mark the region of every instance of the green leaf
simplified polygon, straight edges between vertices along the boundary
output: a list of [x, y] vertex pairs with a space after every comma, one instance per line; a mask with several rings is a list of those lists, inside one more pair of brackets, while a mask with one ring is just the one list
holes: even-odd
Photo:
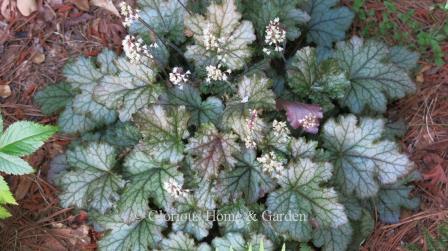
[[34, 101], [40, 106], [42, 112], [46, 115], [52, 115], [58, 113], [63, 110], [70, 101], [74, 96], [73, 91], [69, 83], [64, 82], [47, 86], [46, 88], [36, 93], [34, 97]]
[[139, 2], [139, 4], [142, 8], [138, 16], [146, 23], [144, 25], [141, 21], [137, 21], [132, 24], [129, 30], [132, 33], [146, 34], [150, 31], [146, 25], [149, 25], [158, 35], [177, 43], [181, 43], [185, 40], [184, 31], [184, 16], [187, 15], [186, 11], [184, 7], [187, 1], [183, 0], [144, 0]]
[[351, 25], [354, 15], [347, 7], [335, 7], [335, 5], [339, 3], [339, 0], [310, 0], [305, 2], [303, 8], [311, 17], [311, 18], [307, 25], [308, 29], [307, 41], [316, 43], [319, 46], [323, 46], [332, 47], [333, 42], [343, 40], [345, 37], [345, 32]]
[[159, 207], [166, 209], [170, 208], [172, 205], [173, 199], [169, 193], [164, 188], [164, 184], [171, 178], [175, 180], [181, 185], [183, 184], [183, 176], [177, 169], [177, 167], [171, 164], [157, 161], [138, 149], [138, 146], [127, 158], [124, 165], [124, 169], [125, 175], [129, 181], [124, 190], [118, 203], [118, 208], [121, 213], [123, 218], [127, 221], [131, 221], [136, 219], [145, 217], [148, 213], [150, 200]]
[[288, 85], [293, 89], [291, 90], [303, 100], [311, 100], [311, 102], [320, 104], [327, 110], [331, 110], [334, 106], [331, 100], [343, 98], [350, 85], [350, 82], [347, 78], [345, 73], [343, 72], [335, 61], [329, 60], [319, 63], [317, 59], [316, 50], [310, 47], [305, 47], [297, 52], [292, 59], [287, 71], [288, 75]]
[[128, 147], [136, 145], [142, 136], [138, 129], [130, 123], [126, 122], [124, 123], [120, 122], [111, 127], [107, 129], [102, 139], [106, 142], [114, 146], [121, 147]]
[[393, 142], [385, 140], [380, 141], [384, 128], [384, 121], [380, 119], [365, 118], [361, 118], [359, 122], [355, 115], [348, 115], [344, 116], [340, 116], [337, 120], [331, 119], [324, 124], [323, 131], [323, 136], [324, 146], [330, 154], [335, 166], [335, 182], [347, 193], [355, 192], [358, 197], [363, 198], [374, 196], [378, 192], [380, 184], [389, 184], [395, 182], [401, 176], [407, 173], [411, 163], [406, 155], [399, 153], [397, 145]]
[[20, 175], [29, 174], [34, 172], [33, 168], [24, 160], [19, 157], [10, 155], [0, 152], [0, 172], [7, 173], [5, 174]]
[[191, 251], [195, 250], [200, 251], [211, 251], [210, 247], [206, 244], [202, 242], [198, 248], [194, 240], [189, 235], [180, 231], [178, 232], [169, 234], [168, 238], [163, 239], [161, 243], [160, 244], [161, 249], [165, 250], [186, 251]]
[[2, 115], [1, 114], [0, 112], [0, 133], [2, 133], [4, 128], [3, 119]]
[[311, 226], [307, 219], [315, 218], [320, 226], [325, 227], [338, 227], [348, 222], [343, 205], [338, 202], [337, 194], [333, 188], [327, 188], [320, 186], [332, 177], [332, 166], [327, 163], [314, 163], [305, 158], [299, 161], [289, 163], [286, 173], [279, 181], [281, 187], [270, 194], [267, 199], [268, 210], [274, 214], [297, 214], [306, 215], [306, 219], [298, 220], [282, 220], [275, 222], [277, 230], [288, 235], [294, 240], [305, 241], [310, 239], [312, 231]]
[[164, 110], [162, 106], [158, 105], [153, 105], [148, 108], [143, 109], [142, 111], [136, 114], [134, 121], [139, 128], [144, 138], [143, 141], [147, 153], [148, 153], [158, 160], [168, 160], [172, 163], [180, 162], [183, 158], [184, 146], [183, 139], [187, 138], [189, 135], [187, 128], [187, 124], [189, 117], [185, 110], [185, 107], [179, 107], [175, 109]]
[[[198, 199], [192, 196], [187, 196], [186, 198], [181, 200], [176, 203], [173, 210], [175, 215], [184, 215], [184, 217], [178, 217], [174, 217], [173, 227], [173, 231], [182, 231], [189, 234], [193, 235], [197, 240], [201, 240], [209, 235], [209, 231], [213, 226], [213, 222], [207, 216], [211, 213], [207, 209], [202, 207]], [[192, 216], [190, 217], [185, 217], [186, 216]]]
[[13, 124], [9, 126], [6, 130], [0, 137], [0, 152], [12, 155], [22, 157], [31, 154], [43, 145], [45, 140], [49, 139], [53, 134], [57, 132], [58, 128], [51, 126], [47, 126], [27, 121], [21, 121]]
[[186, 151], [195, 156], [192, 168], [197, 170], [206, 178], [218, 175], [219, 167], [223, 165], [230, 167], [234, 166], [236, 161], [232, 154], [240, 151], [240, 147], [236, 142], [237, 136], [233, 134], [227, 134], [219, 133], [217, 129], [211, 124], [204, 124], [197, 133], [194, 138], [190, 138], [189, 143], [186, 148]]
[[398, 183], [382, 187], [379, 191], [377, 197], [373, 199], [379, 214], [380, 220], [386, 223], [391, 224], [399, 222], [400, 216], [400, 208], [417, 209], [420, 204], [419, 198], [410, 198], [410, 194], [413, 189], [413, 186], [408, 186], [404, 184], [400, 181]]
[[353, 37], [349, 42], [343, 42], [339, 43], [335, 52], [334, 56], [342, 68], [347, 71], [349, 75], [350, 85], [349, 89], [344, 98], [340, 99], [341, 105], [347, 106], [353, 113], [361, 113], [367, 105], [369, 109], [382, 113], [386, 111], [387, 99], [401, 98], [415, 91], [415, 85], [405, 71], [393, 64], [383, 62], [387, 59], [389, 51], [386, 45], [380, 42], [374, 41], [368, 41], [364, 43], [363, 40], [357, 37]]
[[225, 201], [229, 200], [234, 200], [242, 196], [250, 203], [256, 202], [260, 198], [270, 191], [274, 189], [275, 185], [270, 177], [263, 173], [261, 166], [256, 160], [256, 152], [251, 150], [247, 150], [243, 153], [235, 156], [237, 162], [234, 169], [222, 172], [219, 177], [220, 187], [220, 193]]
[[104, 214], [107, 211], [112, 208], [119, 197], [118, 191], [123, 188], [125, 183], [122, 179], [120, 175], [114, 173], [112, 170], [116, 163], [116, 151], [112, 146], [102, 143], [92, 143], [84, 147], [78, 146], [67, 152], [67, 161], [72, 168], [61, 176], [58, 182], [63, 191], [59, 196], [62, 207], [68, 207], [75, 206], [79, 208], [95, 209]]
[[[218, 237], [213, 240], [212, 244], [216, 251], [227, 251], [231, 250], [238, 251], [245, 251], [251, 246], [255, 250], [273, 251], [274, 247], [271, 241], [270, 241], [263, 235], [259, 234], [253, 235], [247, 244], [242, 235], [238, 233], [227, 233], [222, 237]], [[265, 249], [259, 249], [262, 245]]]
[[286, 35], [288, 40], [294, 40], [300, 36], [301, 32], [298, 26], [309, 21], [310, 17], [307, 13], [297, 8], [298, 0], [279, 0], [275, 1], [265, 0], [252, 0], [244, 3], [245, 10], [244, 14], [249, 20], [253, 22], [257, 33], [258, 37], [264, 39], [266, 27], [270, 21], [276, 18], [279, 18], [281, 23], [287, 32]]
[[163, 238], [162, 231], [167, 227], [163, 215], [153, 214], [143, 219], [129, 223], [122, 219], [119, 214], [113, 214], [111, 215], [94, 215], [94, 219], [97, 224], [97, 231], [111, 230], [98, 242], [98, 246], [99, 250], [110, 251], [146, 251], [150, 249], [153, 250], [158, 247], [158, 245]]
[[348, 249], [353, 251], [358, 250], [364, 242], [371, 234], [374, 230], [375, 226], [375, 221], [371, 215], [371, 213], [365, 210], [363, 210], [362, 214], [362, 218], [358, 221], [352, 223], [353, 233], [352, 240]]
[[[194, 45], [188, 45], [185, 54], [186, 59], [193, 60], [197, 67], [204, 67], [208, 65], [215, 65], [221, 64], [232, 70], [240, 69], [244, 67], [247, 59], [252, 55], [248, 45], [256, 40], [252, 23], [248, 21], [240, 21], [241, 15], [237, 10], [234, 0], [223, 0], [221, 4], [213, 3], [208, 6], [206, 16], [195, 14], [186, 16], [185, 27], [193, 33]], [[218, 47], [207, 50], [205, 43], [205, 30], [215, 37], [218, 42]]]
[[11, 216], [11, 215], [2, 205], [9, 204], [17, 205], [17, 203], [13, 196], [13, 195], [10, 190], [8, 184], [7, 184], [2, 176], [0, 176], [0, 219], [3, 219]]
[[191, 117], [189, 123], [196, 126], [210, 122], [218, 126], [219, 121], [224, 108], [222, 101], [218, 98], [212, 96], [208, 97], [205, 101], [202, 101], [200, 94], [197, 90], [190, 86], [185, 86], [181, 89], [177, 88], [173, 88], [169, 90], [167, 100], [167, 104], [172, 105], [178, 106], [182, 105], [186, 107], [189, 112], [191, 113]]
[[218, 221], [218, 223], [224, 233], [236, 232], [241, 233], [252, 233], [249, 231], [253, 230], [253, 226], [255, 223], [251, 217], [252, 210], [245, 205], [245, 201], [241, 199], [233, 203], [221, 206], [218, 211], [218, 214], [225, 215], [230, 215], [232, 220], [222, 220]]
[[131, 63], [124, 58], [121, 57], [115, 61], [116, 66], [120, 72], [118, 76], [109, 75], [104, 77], [96, 87], [93, 93], [94, 99], [107, 107], [118, 111], [120, 120], [124, 122], [129, 120], [133, 114], [145, 106], [156, 102], [161, 92], [161, 87], [153, 83], [155, 79], [155, 74], [154, 70], [143, 64], [136, 65]]
[[351, 225], [347, 223], [335, 228], [331, 228], [327, 229], [319, 228], [314, 231], [313, 235], [313, 244], [318, 247], [322, 247], [322, 251], [345, 251], [350, 243], [351, 239], [352, 231]]

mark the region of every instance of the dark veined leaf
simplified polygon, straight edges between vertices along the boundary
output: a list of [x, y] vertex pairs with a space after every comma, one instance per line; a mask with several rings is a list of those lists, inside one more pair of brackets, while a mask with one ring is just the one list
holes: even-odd
[[127, 158], [124, 165], [124, 170], [126, 178], [130, 181], [125, 188], [118, 203], [118, 208], [121, 213], [123, 218], [128, 222], [132, 221], [139, 218], [144, 218], [148, 214], [150, 200], [158, 206], [165, 209], [170, 208], [173, 201], [169, 192], [165, 190], [164, 185], [171, 178], [175, 180], [181, 185], [183, 184], [183, 175], [178, 171], [176, 166], [165, 162], [160, 162], [151, 158], [152, 157], [139, 150], [137, 146], [132, 153]]
[[150, 30], [146, 25], [149, 25], [158, 35], [163, 37], [176, 43], [180, 43], [185, 40], [184, 31], [184, 16], [187, 15], [186, 11], [184, 7], [187, 1], [183, 0], [142, 0], [137, 2], [142, 8], [138, 16], [145, 22], [137, 21], [133, 22], [130, 28], [131, 33], [147, 34]]
[[242, 235], [238, 233], [228, 233], [222, 237], [215, 238], [212, 242], [213, 247], [218, 251], [226, 251], [230, 250], [239, 251], [244, 251], [248, 250], [249, 246], [251, 246], [253, 250], [260, 250], [261, 245], [265, 251], [273, 251], [274, 247], [271, 241], [268, 240], [265, 236], [260, 234], [254, 235], [251, 238], [247, 243]]
[[75, 206], [79, 208], [91, 209], [95, 209], [102, 213], [104, 213], [113, 207], [115, 203], [120, 198], [118, 191], [124, 187], [125, 183], [121, 176], [113, 172], [112, 170], [116, 163], [116, 151], [112, 146], [102, 143], [92, 143], [86, 146], [78, 146], [67, 152], [67, 159], [68, 163], [72, 168], [61, 175], [58, 184], [61, 188], [62, 192], [59, 196], [62, 207], [68, 207]]
[[348, 77], [350, 81], [350, 86], [347, 93], [340, 101], [341, 104], [348, 107], [353, 113], [359, 113], [363, 111], [365, 107], [377, 112], [385, 112], [388, 99], [402, 98], [406, 95], [414, 92], [416, 87], [405, 70], [393, 64], [385, 62], [389, 54], [389, 50], [385, 44], [377, 41], [369, 41], [365, 42], [361, 39], [357, 37], [353, 37], [349, 42], [339, 42], [334, 57], [343, 69], [348, 72]]
[[178, 88], [173, 88], [169, 90], [166, 102], [169, 105], [173, 105], [178, 106], [182, 105], [186, 107], [189, 112], [191, 113], [191, 117], [188, 124], [199, 126], [206, 123], [211, 122], [218, 126], [223, 112], [224, 106], [220, 99], [212, 96], [203, 101], [198, 91], [190, 86], [183, 86], [182, 90]]
[[233, 134], [227, 134], [219, 133], [213, 125], [209, 124], [204, 124], [196, 134], [194, 138], [190, 138], [189, 143], [186, 148], [186, 151], [195, 156], [192, 167], [200, 172], [205, 178], [209, 178], [211, 176], [217, 176], [219, 168], [222, 164], [228, 167], [234, 166], [236, 161], [232, 154], [239, 152], [240, 148], [236, 142], [237, 136]]
[[352, 229], [349, 223], [347, 223], [335, 228], [319, 228], [314, 231], [313, 236], [313, 244], [318, 247], [322, 247], [322, 251], [342, 251], [347, 250], [350, 243], [353, 230]]
[[347, 193], [355, 192], [359, 198], [371, 197], [377, 194], [380, 184], [390, 184], [396, 181], [400, 177], [407, 173], [411, 163], [406, 155], [399, 153], [397, 145], [393, 142], [385, 140], [381, 141], [384, 128], [384, 121], [380, 119], [362, 118], [358, 121], [355, 115], [348, 115], [344, 116], [340, 116], [337, 120], [331, 119], [327, 121], [323, 128], [323, 135], [324, 147], [328, 150], [335, 165], [335, 182]]
[[310, 0], [304, 2], [303, 8], [311, 17], [307, 24], [308, 30], [307, 40], [315, 43], [319, 46], [332, 47], [332, 42], [343, 40], [345, 37], [345, 32], [350, 26], [355, 15], [346, 7], [335, 7], [339, 2], [339, 0]]
[[209, 245], [205, 243], [201, 243], [198, 248], [195, 242], [189, 235], [180, 231], [178, 232], [169, 234], [168, 238], [163, 239], [160, 245], [162, 249], [166, 250], [187, 251], [193, 251], [191, 250], [200, 251], [211, 251], [211, 249]]
[[74, 96], [74, 94], [70, 84], [64, 82], [47, 86], [46, 88], [36, 93], [34, 97], [34, 101], [38, 104], [44, 114], [48, 115], [52, 115], [58, 113], [63, 110], [70, 101]]
[[[280, 188], [269, 194], [267, 201], [268, 210], [275, 215], [301, 214], [298, 220], [279, 220], [274, 223], [277, 230], [286, 234], [294, 240], [306, 241], [312, 238], [312, 231], [311, 224], [307, 221], [311, 218], [316, 219], [320, 227], [336, 228], [347, 223], [348, 221], [343, 205], [339, 203], [337, 194], [333, 188], [325, 188], [320, 185], [330, 179], [332, 175], [332, 168], [331, 164], [325, 163], [314, 163], [310, 160], [305, 158], [299, 161], [289, 163], [284, 175], [279, 180]], [[301, 215], [305, 215], [305, 219]]]
[[135, 122], [139, 128], [143, 136], [143, 142], [145, 147], [145, 151], [158, 160], [168, 160], [173, 163], [180, 162], [183, 158], [184, 146], [183, 139], [187, 138], [189, 135], [187, 128], [187, 123], [189, 119], [189, 115], [186, 111], [184, 106], [165, 110], [161, 105], [153, 105], [144, 109], [135, 116]]
[[144, 251], [155, 249], [163, 238], [162, 232], [166, 227], [166, 223], [163, 215], [157, 214], [151, 214], [147, 217], [130, 223], [123, 220], [119, 214], [108, 214], [104, 215], [94, 214], [92, 217], [96, 223], [95, 227], [97, 231], [105, 231], [109, 230], [105, 236], [98, 242], [98, 247], [100, 250], [111, 251]]
[[274, 190], [275, 184], [270, 177], [263, 173], [261, 166], [256, 160], [256, 153], [251, 150], [247, 150], [241, 154], [235, 156], [237, 163], [235, 164], [235, 168], [221, 172], [218, 185], [220, 189], [220, 193], [224, 200], [234, 200], [242, 196], [244, 197], [246, 201], [251, 203], [256, 201], [270, 191]]

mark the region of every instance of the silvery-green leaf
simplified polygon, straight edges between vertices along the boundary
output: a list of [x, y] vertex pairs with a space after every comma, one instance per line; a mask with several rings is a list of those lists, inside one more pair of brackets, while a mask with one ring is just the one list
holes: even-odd
[[[208, 65], [216, 65], [221, 64], [232, 70], [242, 69], [246, 63], [247, 59], [251, 56], [251, 52], [248, 46], [256, 39], [252, 23], [248, 21], [240, 21], [241, 15], [237, 10], [234, 0], [223, 0], [221, 4], [216, 3], [212, 3], [208, 6], [206, 15], [204, 16], [198, 14], [188, 15], [185, 21], [186, 28], [193, 33], [194, 45], [188, 45], [185, 54], [186, 58], [194, 61], [196, 67], [204, 67]], [[207, 50], [204, 42], [205, 38], [204, 31], [208, 30], [219, 42], [218, 48]]]
[[262, 250], [267, 251], [273, 251], [274, 249], [274, 245], [265, 235], [261, 234], [257, 234], [252, 236], [251, 237], [249, 241], [249, 242], [252, 247], [254, 251], [258, 251]]
[[128, 147], [136, 145], [142, 136], [138, 129], [129, 122], [121, 123], [123, 122], [117, 122], [113, 127], [109, 127], [105, 132], [102, 138], [104, 141], [114, 146], [121, 147]]
[[362, 198], [374, 196], [378, 191], [380, 184], [389, 184], [395, 182], [400, 177], [407, 173], [411, 163], [406, 155], [402, 154], [398, 151], [398, 146], [393, 142], [381, 139], [384, 128], [384, 121], [380, 119], [362, 118], [359, 120], [353, 115], [346, 115], [327, 121], [323, 128], [323, 135], [324, 147], [328, 150], [335, 165], [335, 182], [347, 193], [355, 192], [358, 197]]
[[198, 185], [198, 188], [194, 191], [194, 195], [197, 200], [199, 205], [201, 208], [205, 208], [211, 210], [215, 209], [217, 206], [216, 202], [219, 198], [217, 189], [216, 188], [216, 184], [205, 179], [201, 179], [201, 181]]
[[72, 102], [69, 102], [66, 107], [64, 111], [60, 115], [58, 121], [58, 125], [61, 129], [62, 132], [68, 133], [85, 132], [94, 129], [97, 125], [96, 121], [95, 121], [89, 116], [81, 114], [74, 112], [72, 106]]
[[128, 121], [134, 113], [148, 104], [155, 103], [160, 95], [161, 87], [153, 83], [155, 76], [154, 70], [143, 64], [136, 65], [129, 62], [123, 58], [119, 58], [115, 63], [120, 72], [118, 76], [107, 75], [103, 78], [93, 91], [93, 95], [96, 101], [111, 109], [118, 110], [120, 121]]
[[160, 242], [160, 246], [163, 250], [182, 251], [193, 251], [198, 249], [198, 248], [194, 240], [189, 235], [180, 231], [178, 232], [169, 234], [168, 238], [163, 239], [161, 243]]
[[172, 196], [165, 190], [164, 185], [170, 178], [175, 179], [181, 186], [183, 183], [183, 176], [177, 169], [177, 167], [171, 164], [157, 161], [138, 149], [138, 146], [126, 159], [124, 165], [124, 174], [129, 181], [124, 190], [118, 203], [118, 208], [121, 213], [123, 218], [128, 222], [140, 218], [144, 218], [148, 212], [149, 208], [148, 204], [150, 200], [157, 206], [165, 209], [171, 207], [172, 201]]
[[275, 185], [272, 179], [262, 172], [261, 164], [256, 161], [256, 152], [251, 150], [247, 150], [241, 154], [235, 155], [237, 162], [234, 168], [232, 169], [221, 172], [218, 182], [223, 200], [234, 200], [242, 196], [244, 197], [247, 202], [251, 203], [255, 202], [269, 192], [274, 189]]
[[99, 67], [100, 72], [106, 75], [114, 75], [118, 73], [118, 69], [114, 63], [113, 63], [117, 56], [112, 50], [107, 49], [103, 49], [101, 53], [97, 55], [97, 61], [100, 65], [100, 69]]
[[197, 240], [201, 240], [209, 234], [209, 230], [213, 227], [213, 222], [207, 217], [212, 213], [206, 209], [202, 207], [199, 202], [195, 197], [191, 196], [187, 196], [187, 198], [178, 201], [175, 205], [174, 212], [175, 210], [175, 215], [183, 215], [187, 216], [190, 215], [190, 217], [175, 217], [173, 224], [173, 231], [182, 231], [189, 234], [193, 235]]
[[296, 160], [298, 160], [302, 158], [307, 158], [312, 159], [315, 157], [316, 153], [316, 149], [318, 145], [318, 141], [308, 140], [308, 142], [305, 138], [301, 137], [302, 138], [295, 138], [292, 140], [291, 147], [291, 153], [292, 157]]
[[73, 97], [74, 95], [73, 90], [70, 84], [65, 82], [49, 85], [44, 89], [36, 93], [34, 97], [34, 101], [38, 104], [42, 112], [46, 115], [52, 115], [57, 113], [63, 110]]
[[93, 91], [94, 85], [88, 86], [90, 87], [85, 86], [81, 93], [77, 95], [73, 98], [73, 105], [72, 105], [74, 112], [78, 114], [82, 114], [91, 118], [99, 125], [101, 124], [106, 125], [113, 123], [117, 118], [117, 113], [113, 110], [110, 109], [103, 105], [96, 102], [93, 98]]
[[102, 213], [104, 213], [113, 207], [114, 203], [120, 198], [118, 191], [123, 188], [124, 182], [120, 175], [114, 173], [112, 170], [116, 162], [116, 152], [114, 148], [107, 144], [99, 143], [92, 143], [84, 147], [79, 146], [67, 152], [67, 161], [72, 168], [61, 176], [58, 182], [63, 191], [59, 196], [62, 207], [68, 207], [75, 206], [79, 208], [91, 209], [95, 209]]
[[186, 147], [186, 151], [191, 154], [194, 158], [192, 167], [200, 172], [202, 177], [208, 178], [212, 176], [217, 176], [220, 166], [224, 165], [228, 167], [234, 166], [236, 161], [232, 154], [239, 152], [241, 147], [236, 143], [237, 137], [235, 134], [227, 134], [219, 133], [217, 129], [211, 124], [204, 124], [196, 134], [194, 138], [190, 138], [189, 143]]
[[411, 198], [410, 194], [413, 189], [413, 186], [408, 186], [400, 181], [396, 184], [385, 186], [380, 189], [378, 193], [378, 196], [374, 198], [375, 207], [378, 209], [379, 216], [381, 221], [386, 223], [391, 224], [399, 222], [400, 218], [400, 208], [415, 209], [421, 204], [419, 198]]
[[112, 251], [146, 251], [150, 249], [152, 250], [158, 247], [158, 245], [163, 238], [162, 231], [167, 227], [163, 215], [152, 215], [140, 220], [130, 223], [123, 221], [119, 214], [105, 215], [101, 215], [95, 214], [93, 217], [96, 224], [97, 231], [104, 231], [108, 230], [105, 236], [98, 241], [98, 246], [99, 250]]
[[185, 40], [184, 31], [184, 15], [187, 15], [186, 11], [184, 7], [187, 1], [183, 0], [146, 0], [138, 2], [142, 8], [138, 16], [146, 23], [144, 24], [140, 21], [133, 22], [129, 30], [132, 33], [146, 34], [150, 31], [146, 25], [149, 25], [158, 35], [163, 37], [176, 43], [181, 43]]
[[290, 143], [292, 139], [287, 133], [278, 133], [272, 130], [266, 135], [266, 136], [263, 141], [262, 146], [264, 146], [263, 150], [274, 150], [279, 151], [285, 154], [289, 154], [289, 151]]
[[177, 105], [175, 106], [184, 105], [191, 114], [191, 117], [189, 123], [190, 124], [198, 126], [205, 123], [211, 122], [216, 125], [218, 125], [224, 108], [222, 101], [218, 98], [212, 96], [208, 97], [205, 101], [203, 101], [198, 91], [194, 88], [190, 86], [183, 86], [183, 89], [177, 88], [173, 88], [169, 90], [166, 102], [171, 105]]
[[213, 240], [212, 244], [216, 251], [227, 251], [231, 250], [236, 251], [245, 251], [247, 247], [246, 242], [241, 234], [237, 233], [228, 233], [222, 237], [218, 237]]
[[416, 52], [414, 52], [410, 51], [404, 47], [399, 46], [395, 46], [391, 48], [390, 49], [388, 59], [393, 63], [407, 71], [413, 70], [417, 65], [420, 55]]
[[349, 223], [333, 228], [319, 228], [314, 231], [313, 236], [313, 244], [318, 247], [322, 247], [322, 251], [343, 251], [347, 250], [351, 240], [352, 236], [352, 229]]
[[388, 99], [392, 99], [401, 98], [415, 91], [415, 85], [410, 78], [406, 71], [393, 64], [384, 62], [387, 58], [389, 54], [387, 46], [383, 43], [375, 41], [368, 41], [364, 43], [363, 40], [357, 37], [353, 37], [349, 42], [343, 42], [339, 43], [335, 52], [334, 57], [343, 69], [349, 73], [348, 77], [350, 81], [350, 86], [347, 93], [340, 101], [341, 104], [348, 107], [353, 113], [360, 113], [367, 107], [374, 111], [381, 112], [385, 112]]
[[266, 26], [268, 26], [270, 21], [279, 18], [280, 23], [284, 26], [288, 40], [294, 40], [300, 36], [301, 32], [297, 25], [303, 24], [309, 21], [310, 17], [307, 13], [297, 8], [298, 0], [279, 0], [275, 1], [265, 0], [254, 0], [245, 2], [245, 9], [244, 13], [249, 20], [253, 22], [257, 33], [258, 37], [264, 39], [265, 35]]
[[183, 159], [184, 145], [183, 140], [189, 136], [189, 133], [187, 129], [187, 124], [189, 116], [184, 107], [180, 107], [166, 110], [160, 105], [152, 105], [136, 114], [134, 119], [143, 136], [143, 142], [147, 153], [148, 153], [158, 160], [168, 160], [173, 163], [178, 162]]
[[250, 233], [251, 227], [255, 222], [252, 219], [256, 217], [251, 215], [251, 211], [245, 204], [244, 200], [240, 199], [233, 203], [221, 206], [218, 211], [218, 214], [224, 215], [228, 215], [229, 218], [218, 221], [219, 226], [221, 227], [224, 233], [236, 232], [243, 233]]
[[322, 184], [330, 179], [332, 175], [332, 166], [327, 163], [314, 163], [310, 160], [305, 158], [294, 162], [289, 163], [284, 175], [279, 180], [281, 188], [270, 193], [267, 200], [268, 210], [274, 214], [297, 214], [306, 215], [306, 219], [290, 220], [281, 220], [274, 223], [278, 231], [286, 234], [295, 240], [301, 241], [305, 241], [311, 238], [312, 229], [309, 220], [311, 218], [315, 218], [321, 227], [337, 227], [348, 222], [343, 205], [338, 202], [338, 197], [336, 191], [332, 188], [322, 187]]
[[332, 47], [332, 42], [343, 40], [345, 37], [345, 33], [350, 27], [355, 14], [346, 7], [335, 7], [339, 2], [339, 0], [310, 0], [304, 2], [303, 8], [311, 17], [307, 24], [308, 30], [307, 40], [315, 43], [319, 46], [325, 46]]
[[90, 58], [82, 57], [78, 57], [75, 61], [67, 64], [64, 68], [63, 72], [66, 79], [67, 83], [71, 84], [72, 88], [77, 88], [82, 89], [86, 86], [90, 86], [96, 82], [103, 77], [103, 74], [99, 71]]

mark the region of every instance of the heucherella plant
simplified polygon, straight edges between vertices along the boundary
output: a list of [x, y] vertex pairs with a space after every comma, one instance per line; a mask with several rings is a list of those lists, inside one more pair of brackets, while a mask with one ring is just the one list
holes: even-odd
[[313, 246], [328, 250], [342, 250], [359, 246], [370, 233], [377, 212], [384, 223], [398, 222], [401, 207], [415, 209], [419, 200], [409, 197], [412, 163], [395, 142], [395, 137], [388, 121], [382, 117], [389, 102], [412, 93], [416, 88], [409, 75], [416, 62], [417, 56], [403, 48], [389, 47], [378, 41], [365, 41], [357, 36], [343, 41], [354, 14], [334, 0], [233, 1], [140, 0], [136, 9], [122, 3], [123, 20], [130, 32], [123, 42], [123, 56], [106, 49], [94, 58], [80, 57], [69, 62], [64, 68], [65, 82], [48, 87], [37, 94], [36, 101], [47, 115], [60, 113], [58, 123], [63, 132], [79, 136], [57, 162], [65, 168], [54, 178], [61, 191], [60, 197], [62, 206], [87, 210], [97, 231], [104, 231], [104, 235], [98, 243], [99, 250], [260, 250], [296, 250]]

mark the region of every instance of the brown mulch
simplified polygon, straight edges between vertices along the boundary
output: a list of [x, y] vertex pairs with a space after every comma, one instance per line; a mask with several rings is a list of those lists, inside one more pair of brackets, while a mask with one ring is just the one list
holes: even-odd
[[[77, 55], [95, 56], [104, 46], [119, 51], [124, 30], [119, 20], [107, 11], [90, 6], [87, 11], [81, 11], [77, 6], [80, 1], [49, 0], [51, 1], [39, 1], [39, 10], [28, 17], [24, 17], [13, 10], [8, 20], [0, 15], [0, 92], [7, 84], [11, 89], [11, 95], [6, 98], [0, 98], [0, 107], [6, 124], [25, 119], [45, 123], [55, 123], [56, 117], [44, 117], [33, 104], [32, 98], [36, 91], [48, 84], [56, 83], [62, 79], [61, 72], [66, 61]], [[422, 198], [421, 210], [417, 213], [403, 211], [402, 220], [398, 224], [387, 225], [378, 223], [373, 234], [365, 243], [363, 248], [367, 250], [402, 250], [401, 243], [418, 243], [425, 249], [426, 245], [422, 237], [422, 229], [427, 227], [432, 234], [440, 222], [445, 221], [448, 215], [448, 101], [448, 66], [437, 67], [432, 64], [431, 51], [427, 51], [422, 56], [419, 70], [416, 75], [418, 90], [416, 94], [397, 103], [398, 114], [409, 123], [409, 129], [402, 143], [403, 147], [411, 156], [423, 177], [422, 181], [416, 183], [414, 194]], [[39, 167], [35, 174], [21, 177], [7, 177], [20, 206], [8, 207], [14, 216], [0, 223], [0, 246], [4, 250], [90, 250], [95, 248], [96, 235], [87, 225], [87, 213], [60, 208], [57, 197], [57, 189], [46, 181], [49, 162], [54, 156], [64, 151], [69, 139], [57, 135], [35, 154], [28, 159], [33, 166]], [[398, 1], [399, 10], [404, 12], [408, 9], [416, 9], [415, 20], [422, 23], [426, 27], [446, 22], [446, 15], [440, 12], [432, 13], [428, 7], [436, 1], [427, 0], [415, 1]], [[385, 9], [381, 1], [367, 0], [367, 8], [375, 10], [376, 18], [381, 21], [381, 12]], [[355, 21], [353, 33], [363, 26], [363, 22]], [[443, 49], [448, 55], [448, 43], [444, 43]], [[385, 38], [391, 45], [395, 42]], [[353, 1], [343, 1], [348, 5]], [[409, 29], [403, 25], [403, 30]]]
[[[34, 94], [48, 84], [54, 84], [62, 79], [62, 70], [66, 61], [78, 55], [93, 56], [97, 54], [105, 47], [120, 50], [122, 37], [125, 31], [121, 24], [121, 20], [106, 10], [87, 5], [87, 11], [82, 11], [77, 8], [78, 0], [69, 1], [52, 0], [48, 1], [38, 1], [38, 11], [25, 18], [14, 8], [9, 9], [7, 18], [0, 12], [0, 95], [5, 88], [11, 88], [11, 94], [5, 98], [0, 97], [0, 107], [6, 126], [18, 120], [30, 120], [42, 123], [55, 123], [57, 117], [45, 117], [33, 103]], [[6, 177], [20, 206], [8, 207], [13, 216], [0, 222], [0, 250], [91, 250], [95, 248], [95, 233], [88, 227], [86, 213], [60, 208], [57, 196], [57, 188], [46, 181], [49, 163], [54, 156], [63, 152], [65, 147], [69, 142], [68, 138], [59, 135], [54, 137], [36, 153], [26, 159], [37, 169], [35, 174], [17, 177]], [[0, 0], [0, 7], [7, 0]]]

